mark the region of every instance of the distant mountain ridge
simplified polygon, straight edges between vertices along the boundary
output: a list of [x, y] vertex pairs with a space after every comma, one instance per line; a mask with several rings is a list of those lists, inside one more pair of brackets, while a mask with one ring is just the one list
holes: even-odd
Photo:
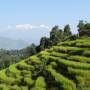
[[24, 48], [29, 45], [26, 41], [22, 40], [14, 40], [10, 38], [2, 37], [0, 37], [0, 48], [7, 49], [7, 50], [14, 49], [20, 49]]

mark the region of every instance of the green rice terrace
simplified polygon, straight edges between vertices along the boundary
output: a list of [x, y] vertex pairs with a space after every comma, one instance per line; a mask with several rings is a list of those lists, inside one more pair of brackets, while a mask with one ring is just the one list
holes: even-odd
[[23, 60], [16, 64], [10, 65], [10, 67], [0, 71], [0, 90], [90, 90], [90, 38], [83, 38], [79, 39], [70, 41], [66, 41], [58, 44], [57, 46], [53, 46], [53, 47], [49, 49], [45, 49], [45, 50], [39, 53], [24, 60]]

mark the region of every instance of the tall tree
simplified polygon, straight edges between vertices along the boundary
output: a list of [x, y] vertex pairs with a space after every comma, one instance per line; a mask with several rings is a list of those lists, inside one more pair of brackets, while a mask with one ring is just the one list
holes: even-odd
[[84, 26], [85, 25], [83, 21], [84, 20], [80, 20], [78, 26], [77, 24], [78, 30], [79, 32], [85, 29]]
[[[22, 51], [24, 55], [23, 54], [24, 58], [30, 57], [28, 56], [36, 54], [36, 48], [35, 44], [31, 44], [31, 45], [23, 49]], [[23, 58], [23, 57], [22, 56], [22, 58]]]
[[85, 36], [90, 36], [90, 23], [89, 23], [85, 21], [83, 23], [82, 19], [80, 22], [79, 20], [79, 23], [77, 27], [78, 27], [79, 36], [82, 36], [80, 37]]
[[61, 29], [60, 30], [58, 26], [54, 26], [52, 29], [52, 31], [50, 33], [50, 39], [52, 43], [52, 45], [54, 45], [58, 43], [62, 38], [63, 33]]
[[46, 49], [44, 48], [49, 48], [50, 44], [50, 39], [46, 37], [42, 37], [40, 41], [40, 51]]
[[71, 30], [70, 25], [66, 25], [64, 28], [64, 35], [65, 37], [69, 36], [73, 35], [72, 34]]
[[86, 23], [84, 26], [85, 30], [90, 30], [90, 23]]
[[36, 48], [35, 44], [31, 44], [30, 49], [30, 51], [31, 55], [37, 54], [36, 53]]

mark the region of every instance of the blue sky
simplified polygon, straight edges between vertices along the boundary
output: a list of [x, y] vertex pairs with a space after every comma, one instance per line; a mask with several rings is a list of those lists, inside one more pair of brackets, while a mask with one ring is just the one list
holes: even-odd
[[77, 25], [79, 20], [85, 20], [89, 22], [90, 20], [90, 0], [0, 0], [0, 36], [2, 36], [17, 39], [21, 39], [26, 40], [32, 42], [38, 42], [41, 36], [49, 36], [49, 33], [51, 29], [54, 25], [59, 25], [61, 29], [64, 25], [69, 24], [71, 25], [72, 31], [73, 33], [77, 33], [76, 25]]

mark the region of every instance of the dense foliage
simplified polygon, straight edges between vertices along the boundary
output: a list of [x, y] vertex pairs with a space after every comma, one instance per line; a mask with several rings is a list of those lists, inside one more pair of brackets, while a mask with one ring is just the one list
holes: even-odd
[[80, 37], [85, 36], [89, 36], [90, 38], [90, 23], [89, 23], [85, 21], [85, 22], [82, 20], [80, 20], [78, 26], [79, 35]]
[[78, 31], [89, 30], [90, 30], [90, 23], [86, 22], [85, 22], [82, 20], [80, 20], [78, 26]]
[[0, 49], [0, 69], [2, 69], [8, 67], [10, 65], [18, 62], [22, 59], [24, 59], [32, 55], [36, 54], [36, 46], [33, 44], [21, 50], [10, 50]]
[[72, 36], [72, 33], [69, 25], [67, 25], [63, 28], [65, 29], [60, 29], [59, 26], [54, 26], [51, 31], [50, 34], [50, 38], [44, 37], [41, 38], [40, 43], [41, 44], [37, 47], [37, 49], [38, 47], [37, 52], [40, 51], [44, 50], [45, 48], [49, 48], [54, 45], [57, 45], [57, 43], [61, 42]]
[[90, 38], [81, 38], [74, 40], [70, 40], [58, 43], [57, 45], [50, 48], [51, 49], [46, 49], [35, 55], [27, 58], [27, 59], [21, 61], [16, 64], [11, 65], [7, 68], [3, 70], [0, 71], [0, 90], [90, 90]]

